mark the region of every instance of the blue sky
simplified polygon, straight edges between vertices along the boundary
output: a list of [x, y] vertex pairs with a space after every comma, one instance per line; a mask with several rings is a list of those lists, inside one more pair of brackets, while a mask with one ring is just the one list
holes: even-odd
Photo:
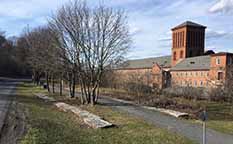
[[[130, 59], [161, 56], [170, 54], [171, 44], [171, 28], [187, 20], [199, 23], [208, 27], [206, 33], [206, 50], [211, 49], [217, 52], [224, 51], [229, 52], [233, 52], [233, 0], [87, 0], [89, 4], [96, 5], [100, 2], [112, 7], [119, 8], [124, 8], [128, 13], [130, 29], [133, 41], [133, 46], [128, 55], [129, 60]], [[54, 12], [63, 4], [70, 0], [1, 0], [0, 5], [0, 31], [6, 31], [7, 36], [21, 35], [23, 29], [28, 25], [31, 27], [37, 27], [35, 26], [46, 24], [46, 21], [53, 11]]]

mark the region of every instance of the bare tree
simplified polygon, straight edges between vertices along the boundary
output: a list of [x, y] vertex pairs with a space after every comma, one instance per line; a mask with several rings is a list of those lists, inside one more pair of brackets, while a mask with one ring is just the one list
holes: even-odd
[[47, 84], [48, 91], [50, 92], [50, 82], [52, 82], [52, 91], [54, 94], [55, 90], [55, 78], [59, 78], [58, 77], [62, 70], [61, 66], [61, 62], [58, 55], [60, 54], [58, 50], [55, 46], [54, 44], [55, 42], [53, 38], [54, 37], [52, 32], [46, 27], [39, 27], [27, 32], [24, 36], [24, 39], [26, 39], [29, 53], [28, 62], [32, 68], [35, 80], [38, 84], [42, 75], [45, 75]]
[[131, 42], [127, 25], [126, 17], [124, 12], [120, 10], [114, 10], [101, 5], [95, 8], [88, 7], [86, 3], [81, 1], [75, 0], [75, 1], [68, 3], [61, 8], [52, 18], [49, 22], [52, 31], [57, 33], [58, 47], [62, 49], [63, 53], [63, 59], [69, 64], [69, 68], [70, 78], [71, 76], [73, 81], [72, 83], [74, 87], [77, 76], [81, 86], [82, 92], [82, 99], [83, 103], [88, 103], [95, 104], [97, 101], [99, 93], [99, 88], [102, 76], [104, 70], [111, 67], [123, 59], [123, 57], [126, 53], [129, 47]]

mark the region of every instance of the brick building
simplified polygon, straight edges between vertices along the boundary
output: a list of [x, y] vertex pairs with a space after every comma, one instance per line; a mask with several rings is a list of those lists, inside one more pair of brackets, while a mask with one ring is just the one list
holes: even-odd
[[206, 27], [189, 21], [177, 26], [172, 29], [172, 41], [171, 56], [168, 56], [152, 58], [134, 60], [130, 60], [124, 63], [125, 64], [116, 71], [125, 80], [131, 75], [136, 73], [141, 75], [145, 75], [145, 84], [148, 84], [153, 87], [163, 88], [175, 86], [207, 87], [212, 87], [221, 86], [232, 80], [233, 76], [233, 54], [224, 52], [218, 53], [205, 53], [205, 31]]

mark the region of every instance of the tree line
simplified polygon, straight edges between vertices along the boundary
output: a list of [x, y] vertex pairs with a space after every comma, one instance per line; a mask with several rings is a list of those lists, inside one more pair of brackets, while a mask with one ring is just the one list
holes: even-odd
[[[29, 75], [30, 73], [30, 69], [28, 69], [28, 66], [26, 62], [26, 57], [25, 53], [26, 49], [21, 47], [16, 42], [16, 38], [14, 37], [6, 38], [5, 33], [6, 32], [0, 32], [0, 76], [11, 77], [24, 77]], [[21, 40], [17, 41], [20, 42], [20, 41]]]
[[60, 84], [60, 94], [62, 94], [63, 81], [68, 82], [70, 95], [73, 99], [75, 96], [75, 89], [78, 84], [81, 90], [81, 95], [80, 96], [82, 104], [94, 104], [97, 102], [99, 94], [99, 88], [105, 72], [114, 68], [123, 61], [125, 56], [131, 45], [131, 39], [130, 37], [126, 13], [122, 10], [116, 9], [102, 5], [101, 4], [95, 7], [89, 5], [83, 1], [75, 0], [65, 4], [59, 9], [48, 19], [48, 23], [46, 25], [31, 29], [27, 28], [17, 41], [17, 46], [25, 50], [26, 60], [25, 60], [30, 68], [33, 80], [36, 84], [40, 84], [41, 78], [46, 78], [47, 87], [49, 92], [54, 92], [56, 82]]

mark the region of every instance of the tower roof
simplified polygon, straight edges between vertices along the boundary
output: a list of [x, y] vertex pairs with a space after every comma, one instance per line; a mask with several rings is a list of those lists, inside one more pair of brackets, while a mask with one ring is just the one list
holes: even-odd
[[205, 28], [207, 27], [190, 21], [187, 21], [177, 26], [172, 29], [173, 30], [184, 27], [188, 26], [192, 27]]

